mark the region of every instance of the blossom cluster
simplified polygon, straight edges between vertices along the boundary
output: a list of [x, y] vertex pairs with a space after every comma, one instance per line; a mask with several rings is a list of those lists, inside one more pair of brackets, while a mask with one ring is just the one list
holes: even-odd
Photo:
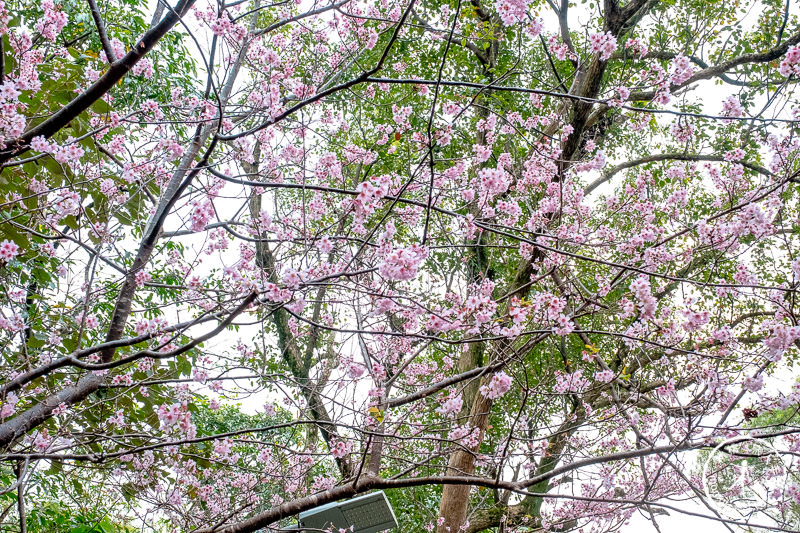
[[608, 60], [617, 49], [617, 42], [615, 37], [609, 32], [605, 32], [603, 33], [598, 33], [590, 34], [589, 37], [590, 48], [593, 53], [600, 53], [600, 59], [604, 61]]
[[783, 76], [800, 75], [800, 44], [789, 47], [779, 66], [779, 71]]
[[512, 382], [512, 378], [504, 372], [502, 371], [493, 375], [487, 384], [480, 386], [480, 393], [486, 398], [494, 400], [502, 397], [510, 390]]

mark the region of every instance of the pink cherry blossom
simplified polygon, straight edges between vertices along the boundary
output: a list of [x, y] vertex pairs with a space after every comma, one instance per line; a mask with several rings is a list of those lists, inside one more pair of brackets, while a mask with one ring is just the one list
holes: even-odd
[[12, 260], [18, 256], [20, 252], [20, 248], [17, 244], [6, 239], [0, 242], [0, 261], [6, 262], [6, 263]]
[[[441, 406], [436, 409], [436, 412], [443, 416], [451, 416], [460, 412], [463, 406], [463, 397], [459, 394], [454, 395], [450, 395], [446, 400], [442, 402]], [[495, 386], [496, 391], [503, 387], [501, 386]], [[503, 392], [499, 394], [501, 396], [506, 393]], [[483, 395], [490, 397], [487, 393]]]
[[0, 407], [0, 419], [7, 418], [12, 415], [16, 412], [16, 406], [19, 400], [17, 395], [11, 391], [5, 398]]
[[752, 392], [757, 392], [762, 389], [763, 385], [763, 375], [759, 374], [760, 375], [749, 377], [751, 376], [746, 377], [744, 381], [744, 387], [748, 390]]
[[789, 47], [779, 66], [779, 71], [783, 76], [800, 75], [800, 45], [795, 45], [790, 47]]
[[525, 20], [526, 11], [531, 2], [530, 0], [501, 0], [497, 3], [496, 7], [499, 16], [504, 25], [511, 26]]
[[584, 378], [582, 369], [579, 369], [572, 373], [556, 372], [556, 384], [554, 388], [554, 391], [561, 394], [568, 393], [580, 393], [584, 391], [588, 388], [590, 383], [588, 379]]
[[728, 117], [736, 118], [740, 117], [744, 115], [744, 109], [739, 99], [735, 96], [730, 96], [723, 101], [722, 115]]
[[423, 248], [414, 246], [407, 248], [395, 248], [388, 254], [378, 269], [381, 275], [390, 280], [408, 281], [415, 278], [420, 264], [423, 261], [427, 254]]
[[512, 378], [502, 371], [494, 374], [488, 383], [480, 387], [480, 392], [484, 397], [495, 400], [502, 397], [510, 390], [512, 382]]
[[198, 232], [204, 230], [209, 221], [212, 219], [215, 213], [212, 203], [207, 200], [205, 201], [196, 201], [192, 203], [191, 224], [192, 231]]
[[610, 370], [605, 370], [594, 373], [595, 380], [605, 383], [611, 382], [615, 376], [614, 372]]
[[600, 53], [600, 60], [608, 60], [617, 48], [617, 43], [615, 38], [609, 31], [604, 33], [598, 33], [590, 34], [589, 37], [590, 47], [593, 53]]
[[680, 54], [671, 61], [669, 69], [670, 71], [670, 81], [672, 85], [680, 85], [689, 80], [693, 73], [693, 69], [691, 66], [689, 58], [681, 54]]

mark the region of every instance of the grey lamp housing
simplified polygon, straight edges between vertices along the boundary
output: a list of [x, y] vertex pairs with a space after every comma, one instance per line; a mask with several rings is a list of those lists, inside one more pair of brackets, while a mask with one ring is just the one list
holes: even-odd
[[391, 507], [383, 491], [378, 491], [341, 502], [328, 504], [300, 513], [299, 518], [299, 529], [304, 532], [307, 528], [319, 530], [326, 530], [333, 526], [336, 533], [340, 527], [349, 530], [350, 526], [354, 526], [353, 533], [376, 533], [384, 530], [396, 528], [398, 523]]

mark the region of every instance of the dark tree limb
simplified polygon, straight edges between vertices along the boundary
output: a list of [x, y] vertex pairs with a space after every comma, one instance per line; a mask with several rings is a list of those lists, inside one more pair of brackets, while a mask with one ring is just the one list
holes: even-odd
[[113, 64], [116, 60], [114, 52], [110, 42], [99, 10], [95, 0], [87, 0], [101, 43], [109, 64]]
[[30, 149], [30, 143], [33, 138], [39, 136], [49, 138], [59, 131], [98, 101], [122, 79], [127, 75], [130, 71], [173, 27], [189, 10], [196, 0], [179, 0], [178, 4], [166, 14], [163, 20], [145, 34], [128, 54], [111, 65], [108, 71], [86, 90], [49, 118], [29, 130], [17, 139], [9, 142], [8, 147], [0, 152], [0, 169], [9, 160], [22, 154]]

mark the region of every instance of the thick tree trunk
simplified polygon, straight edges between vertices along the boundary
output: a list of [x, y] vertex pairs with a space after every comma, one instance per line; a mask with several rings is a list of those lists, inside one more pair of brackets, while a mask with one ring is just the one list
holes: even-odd
[[[439, 533], [456, 532], [466, 519], [470, 497], [471, 486], [466, 485], [444, 485], [440, 507], [440, 516], [445, 519], [443, 524], [438, 529]], [[446, 475], [451, 476], [473, 475], [475, 471], [475, 455], [480, 444], [472, 448], [458, 450], [451, 455]], [[479, 444], [482, 439], [487, 425], [493, 401], [480, 394], [476, 394], [472, 407], [472, 411], [469, 419], [471, 427], [479, 429]]]

